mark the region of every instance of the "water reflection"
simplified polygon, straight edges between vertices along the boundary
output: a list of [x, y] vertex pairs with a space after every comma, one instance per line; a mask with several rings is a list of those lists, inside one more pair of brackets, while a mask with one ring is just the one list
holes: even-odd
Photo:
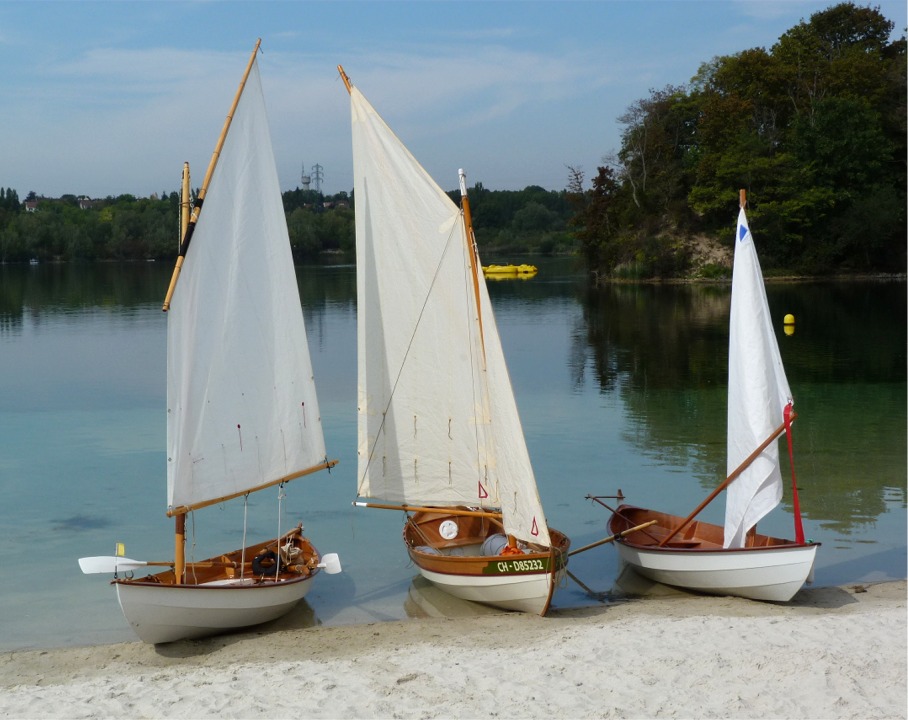
[[[767, 293], [784, 362], [800, 418], [795, 429], [795, 458], [804, 515], [839, 533], [854, 533], [894, 508], [905, 508], [906, 389], [906, 311], [904, 282], [769, 283]], [[705, 492], [724, 478], [729, 287], [721, 285], [613, 285], [587, 290], [583, 300], [587, 335], [574, 341], [585, 345], [572, 351], [574, 370], [593, 367], [600, 393], [617, 393], [627, 407], [630, 422], [625, 436], [645, 453], [682, 466], [691, 465]], [[785, 335], [782, 318], [787, 313], [796, 315], [796, 332]]]

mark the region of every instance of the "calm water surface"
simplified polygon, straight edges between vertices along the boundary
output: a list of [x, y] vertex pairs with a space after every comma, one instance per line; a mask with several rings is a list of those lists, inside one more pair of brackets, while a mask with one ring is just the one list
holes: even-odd
[[[117, 541], [125, 542], [129, 558], [156, 560], [172, 558], [172, 521], [165, 517], [165, 316], [159, 308], [172, 268], [152, 265], [0, 267], [0, 527], [5, 545], [0, 575], [0, 650], [134, 640], [105, 575], [82, 575], [76, 561], [80, 556], [112, 554]], [[585, 499], [587, 494], [613, 495], [620, 487], [629, 502], [686, 514], [724, 477], [728, 286], [622, 285], [590, 290], [569, 260], [542, 262], [534, 280], [490, 282], [490, 291], [549, 524], [569, 533], [576, 548], [604, 537], [608, 512]], [[904, 282], [770, 284], [768, 295], [799, 417], [795, 427], [795, 463], [807, 536], [823, 543], [817, 558], [816, 585], [838, 585], [906, 577], [906, 286]], [[341, 463], [333, 470], [288, 484], [281, 527], [301, 520], [321, 551], [340, 553], [345, 572], [319, 578], [300, 608], [268, 628], [362, 623], [438, 614], [469, 615], [488, 611], [438, 594], [418, 580], [402, 546], [400, 513], [351, 508], [356, 486], [356, 416], [355, 267], [303, 266], [298, 271], [329, 454]], [[572, 576], [555, 594], [554, 607], [576, 607], [605, 602], [635, 588], [608, 545], [572, 557]], [[200, 558], [241, 546], [241, 501], [196, 512], [189, 526], [190, 551]], [[276, 533], [275, 489], [251, 497], [249, 537], [260, 539]], [[759, 525], [764, 533], [793, 536], [789, 492], [781, 507]], [[722, 499], [703, 512], [703, 519], [722, 522]], [[794, 335], [783, 334], [781, 319], [788, 312], [797, 317]]]

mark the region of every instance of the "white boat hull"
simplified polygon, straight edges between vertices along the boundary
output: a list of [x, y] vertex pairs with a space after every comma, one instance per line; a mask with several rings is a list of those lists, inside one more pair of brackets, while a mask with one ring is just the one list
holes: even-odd
[[193, 639], [256, 625], [278, 618], [290, 611], [309, 591], [313, 575], [303, 578], [276, 583], [240, 584], [180, 585], [163, 585], [115, 583], [119, 602], [125, 617], [141, 640], [154, 644]]
[[445, 574], [419, 568], [419, 572], [423, 577], [441, 590], [455, 597], [507, 610], [538, 614], [543, 615], [549, 606], [551, 595], [564, 577], [564, 570], [557, 571], [554, 576], [550, 573], [531, 575], [507, 575], [484, 577], [465, 575]]
[[[553, 542], [553, 548], [529, 547], [515, 554], [482, 554], [484, 541], [499, 538], [506, 543], [504, 534], [498, 534], [499, 526], [482, 517], [449, 515], [448, 510], [440, 509], [434, 512], [418, 512], [405, 524], [404, 537], [411, 558], [422, 576], [436, 587], [454, 597], [503, 609], [545, 615], [549, 608], [554, 591], [564, 578], [570, 540], [562, 533], [552, 528], [547, 529]], [[444, 533], [445, 524], [456, 528], [456, 534]]]
[[614, 535], [653, 520], [656, 524], [618, 537], [615, 543], [622, 559], [642, 576], [666, 585], [710, 594], [738, 596], [749, 599], [787, 603], [811, 578], [818, 543], [799, 544], [792, 541], [754, 533], [749, 538], [749, 547], [728, 550], [722, 546], [724, 528], [700, 521], [692, 522], [670, 542], [661, 543], [685, 520], [680, 517], [647, 509], [621, 505], [614, 513], [608, 525]]
[[818, 545], [780, 549], [703, 552], [646, 551], [618, 542], [620, 557], [637, 572], [645, 577], [663, 584], [709, 594], [728, 595], [763, 601], [788, 602], [809, 579]]

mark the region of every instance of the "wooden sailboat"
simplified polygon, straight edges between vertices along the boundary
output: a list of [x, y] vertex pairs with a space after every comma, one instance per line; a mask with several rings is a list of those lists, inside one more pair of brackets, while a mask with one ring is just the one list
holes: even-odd
[[[745, 195], [742, 189], [736, 235], [730, 316], [727, 463], [728, 477], [686, 518], [623, 504], [613, 511], [609, 528], [614, 534], [655, 519], [656, 524], [615, 539], [622, 559], [642, 575], [656, 582], [711, 594], [733, 595], [758, 600], [786, 602], [810, 579], [819, 543], [804, 540], [792, 456], [792, 484], [796, 540], [788, 540], [756, 533], [756, 523], [780, 504], [783, 492], [777, 437], [786, 432], [791, 452], [791, 424], [795, 417], [792, 398], [771, 320], [760, 265], [745, 213]], [[701, 510], [727, 488], [725, 527], [694, 520]]]
[[407, 511], [403, 536], [410, 557], [424, 578], [456, 597], [506, 609], [545, 614], [565, 570], [569, 539], [546, 524], [473, 236], [464, 173], [460, 171], [461, 207], [456, 206], [418, 163], [339, 67], [351, 97], [356, 215], [358, 320], [358, 505]]
[[[119, 602], [126, 618], [142, 640], [153, 644], [198, 637], [266, 622], [289, 612], [305, 595], [322, 567], [329, 573], [341, 570], [336, 554], [322, 558], [298, 526], [282, 533], [279, 513], [276, 538], [197, 562], [185, 561], [185, 515], [195, 510], [278, 485], [278, 505], [285, 482], [335, 465], [327, 457], [299, 295], [256, 60], [259, 46], [257, 42], [212, 158], [192, 214], [188, 218], [189, 176], [184, 165], [183, 233], [180, 253], [165, 302], [168, 318], [167, 363], [167, 515], [175, 518], [175, 560], [149, 563], [116, 556], [79, 559], [83, 572], [114, 572]], [[131, 571], [147, 565], [169, 566], [160, 573], [134, 578]]]

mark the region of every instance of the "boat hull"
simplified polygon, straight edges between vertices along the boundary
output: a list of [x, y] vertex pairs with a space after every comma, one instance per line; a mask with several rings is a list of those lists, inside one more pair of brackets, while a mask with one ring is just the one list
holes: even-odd
[[[410, 557], [423, 577], [441, 590], [455, 597], [507, 610], [546, 615], [554, 592], [565, 576], [570, 541], [562, 532], [549, 528], [553, 548], [531, 547], [519, 554], [481, 555], [483, 541], [502, 531], [486, 518], [455, 516], [441, 512], [419, 512], [409, 519], [403, 532]], [[456, 537], [444, 539], [440, 530], [442, 523], [456, 523], [458, 530]]]
[[783, 602], [790, 601], [810, 577], [819, 543], [798, 544], [793, 541], [756, 534], [749, 538], [748, 547], [737, 549], [722, 549], [723, 528], [709, 523], [694, 522], [663, 548], [658, 543], [674, 528], [681, 524], [684, 518], [641, 508], [621, 505], [610, 519], [610, 533], [615, 534], [652, 520], [657, 520], [655, 525], [617, 539], [616, 543], [621, 559], [642, 576], [666, 585], [709, 594], [736, 596], [760, 601]]
[[119, 602], [126, 619], [141, 640], [153, 644], [199, 638], [260, 624], [281, 617], [295, 607], [307, 594], [318, 571], [319, 554], [297, 528], [280, 539], [281, 546], [289, 541], [303, 553], [299, 563], [283, 569], [276, 575], [254, 575], [252, 566], [254, 558], [267, 551], [276, 549], [278, 542], [273, 540], [256, 545], [194, 564], [188, 568], [184, 583], [176, 585], [173, 570], [135, 579], [114, 579]]

